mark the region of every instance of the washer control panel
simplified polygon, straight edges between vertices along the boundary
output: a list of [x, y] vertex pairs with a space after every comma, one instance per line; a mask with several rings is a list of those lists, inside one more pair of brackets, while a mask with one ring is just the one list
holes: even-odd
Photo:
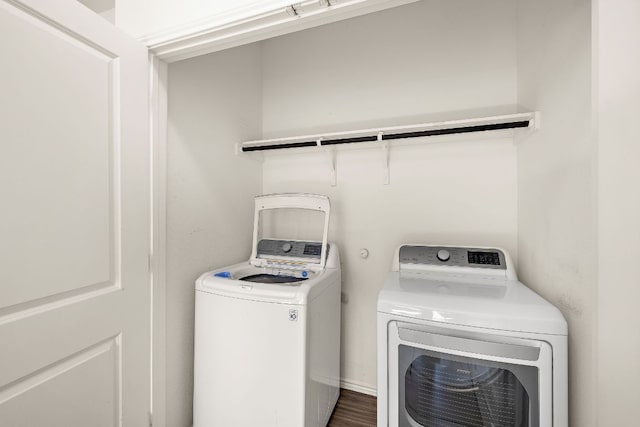
[[506, 266], [505, 257], [502, 251], [498, 249], [486, 249], [457, 247], [417, 246], [405, 245], [400, 248], [399, 255], [399, 260], [400, 264], [414, 264], [465, 267], [478, 268], [499, 269], [506, 270]]
[[[322, 243], [318, 242], [296, 241], [269, 239], [263, 239], [258, 242], [257, 253], [257, 257], [267, 257], [271, 258], [275, 257], [313, 259], [320, 259], [322, 250]], [[330, 249], [328, 245], [328, 250]]]

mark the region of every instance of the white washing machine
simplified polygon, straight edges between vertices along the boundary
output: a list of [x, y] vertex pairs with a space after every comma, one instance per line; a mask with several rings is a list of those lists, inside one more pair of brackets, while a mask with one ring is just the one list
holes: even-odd
[[560, 311], [519, 281], [509, 255], [501, 249], [405, 245], [396, 250], [392, 269], [378, 298], [378, 427], [428, 427], [473, 426], [564, 427], [568, 426], [567, 385], [567, 324]]
[[[251, 260], [204, 274], [196, 281], [194, 388], [194, 427], [241, 427], [258, 426], [299, 427], [326, 426], [339, 395], [340, 365], [340, 318], [341, 272], [337, 245], [327, 243], [330, 208], [328, 197], [306, 194], [282, 194], [256, 197], [253, 247]], [[260, 231], [261, 215], [270, 210], [316, 211], [324, 214], [324, 228], [321, 241], [263, 238]]]

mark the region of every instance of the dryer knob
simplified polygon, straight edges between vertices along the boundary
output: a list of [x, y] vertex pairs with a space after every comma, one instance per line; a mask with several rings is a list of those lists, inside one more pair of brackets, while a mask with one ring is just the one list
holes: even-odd
[[292, 249], [292, 244], [287, 242], [288, 243], [284, 243], [281, 248], [282, 248], [282, 251], [286, 253], [290, 252]]
[[449, 260], [450, 259], [450, 255], [449, 251], [445, 250], [439, 250], [437, 254], [437, 258], [441, 261], [445, 262]]

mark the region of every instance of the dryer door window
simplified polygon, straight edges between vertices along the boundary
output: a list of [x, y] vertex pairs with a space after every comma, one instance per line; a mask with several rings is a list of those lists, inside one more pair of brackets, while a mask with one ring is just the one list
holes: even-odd
[[539, 423], [537, 415], [538, 407], [538, 368], [534, 366], [508, 364], [435, 352], [401, 344], [398, 350], [399, 372], [399, 426], [450, 427], [456, 426], [475, 427], [493, 426], [498, 427], [536, 427]]

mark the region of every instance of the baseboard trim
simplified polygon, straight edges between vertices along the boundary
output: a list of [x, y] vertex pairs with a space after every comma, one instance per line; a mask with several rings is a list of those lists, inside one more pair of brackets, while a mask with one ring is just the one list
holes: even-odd
[[377, 389], [369, 385], [349, 380], [342, 379], [340, 382], [340, 387], [344, 389], [361, 393], [366, 394], [372, 396], [377, 396]]

